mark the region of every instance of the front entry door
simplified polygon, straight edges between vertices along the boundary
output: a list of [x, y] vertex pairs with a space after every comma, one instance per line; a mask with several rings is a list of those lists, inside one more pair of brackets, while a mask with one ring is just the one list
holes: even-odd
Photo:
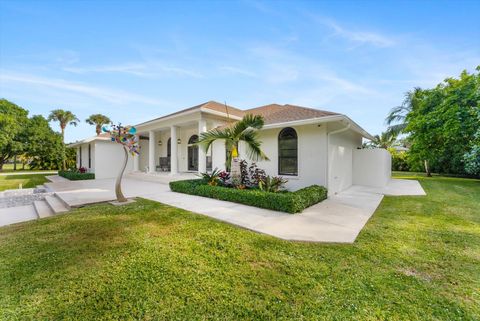
[[191, 144], [196, 144], [198, 141], [198, 136], [196, 135], [192, 135], [194, 136], [191, 136], [188, 143], [189, 143], [188, 150], [188, 170], [191, 171], [198, 171], [198, 145], [193, 145]]
[[197, 171], [198, 169], [198, 146], [194, 145], [195, 146], [188, 146], [188, 170], [191, 171]]

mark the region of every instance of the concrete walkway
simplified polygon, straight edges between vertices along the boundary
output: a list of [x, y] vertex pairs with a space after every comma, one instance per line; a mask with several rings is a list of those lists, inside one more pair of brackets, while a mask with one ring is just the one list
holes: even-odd
[[[307, 209], [300, 214], [289, 214], [223, 201], [178, 193], [171, 192], [168, 185], [164, 182], [149, 181], [126, 177], [123, 182], [124, 194], [128, 197], [142, 197], [211, 217], [252, 230], [288, 240], [324, 242], [352, 243], [380, 203], [384, 195], [426, 195], [418, 181], [395, 179], [385, 188], [375, 188], [360, 186], [353, 186], [345, 191]], [[66, 181], [45, 184], [53, 191], [66, 203], [72, 207], [88, 204], [114, 200], [114, 179], [100, 179], [102, 180]]]

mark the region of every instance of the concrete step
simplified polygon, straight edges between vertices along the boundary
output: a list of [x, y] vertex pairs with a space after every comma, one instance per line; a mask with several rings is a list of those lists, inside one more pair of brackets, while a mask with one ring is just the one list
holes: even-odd
[[52, 209], [47, 202], [48, 201], [43, 200], [39, 200], [34, 202], [34, 207], [36, 211], [39, 218], [43, 218], [52, 216], [55, 214], [54, 213]]
[[61, 201], [58, 197], [54, 195], [55, 196], [49, 196], [45, 197], [45, 200], [54, 213], [57, 214], [67, 212], [70, 210], [68, 206]]

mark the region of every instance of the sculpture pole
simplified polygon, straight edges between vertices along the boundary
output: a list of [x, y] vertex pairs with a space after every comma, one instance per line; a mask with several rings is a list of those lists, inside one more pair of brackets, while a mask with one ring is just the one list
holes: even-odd
[[121, 188], [121, 183], [122, 179], [128, 160], [128, 152], [126, 147], [122, 145], [124, 152], [124, 160], [123, 165], [118, 176], [117, 177], [115, 185], [115, 189], [116, 197], [118, 202], [127, 202], [127, 198], [123, 195]]
[[107, 127], [102, 127], [102, 131], [110, 134], [112, 143], [113, 141], [122, 145], [124, 153], [124, 159], [118, 175], [115, 182], [115, 192], [117, 200], [117, 203], [128, 203], [128, 199], [124, 196], [122, 192], [121, 187], [122, 178], [128, 162], [128, 157], [129, 151], [132, 155], [132, 157], [138, 156], [140, 153], [140, 148], [138, 138], [136, 134], [136, 128], [131, 126], [122, 126], [121, 124], [115, 125], [111, 124], [111, 129], [105, 128]]

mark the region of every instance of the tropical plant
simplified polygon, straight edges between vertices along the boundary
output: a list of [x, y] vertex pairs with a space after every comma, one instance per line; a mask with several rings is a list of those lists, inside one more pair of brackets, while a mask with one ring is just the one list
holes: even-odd
[[87, 121], [85, 122], [91, 125], [95, 125], [96, 134], [99, 135], [101, 134], [103, 125], [111, 124], [112, 123], [110, 119], [106, 116], [101, 114], [92, 114], [94, 115], [90, 115], [85, 121]]
[[0, 171], [1, 171], [5, 162], [16, 155], [22, 154], [24, 149], [25, 137], [26, 136], [21, 134], [25, 131], [28, 120], [28, 111], [5, 99], [0, 99]]
[[261, 142], [258, 138], [258, 130], [262, 128], [264, 124], [264, 120], [262, 116], [249, 114], [244, 116], [241, 120], [227, 127], [213, 129], [200, 135], [199, 144], [207, 151], [215, 140], [224, 140], [227, 153], [226, 170], [230, 171], [232, 167], [232, 159], [239, 157], [238, 150], [239, 142], [245, 142], [247, 149], [247, 156], [253, 160], [268, 160], [268, 158], [264, 152], [260, 149]]
[[407, 116], [413, 109], [418, 99], [422, 92], [422, 88], [416, 87], [411, 91], [406, 92], [402, 104], [391, 109], [385, 120], [386, 125], [388, 125], [387, 133], [391, 135], [396, 137], [400, 134], [405, 133], [405, 130], [408, 124]]
[[213, 186], [217, 186], [220, 180], [220, 176], [221, 172], [219, 169], [215, 168], [211, 173], [205, 172], [198, 175], [199, 176], [209, 185]]
[[76, 126], [80, 122], [78, 118], [71, 112], [60, 109], [56, 109], [51, 111], [48, 117], [48, 121], [58, 121], [60, 126], [62, 139], [64, 142], [64, 135], [66, 126], [70, 124], [71, 125]]
[[274, 177], [267, 175], [267, 176], [260, 180], [258, 184], [259, 189], [266, 192], [270, 192], [275, 193], [281, 191], [284, 187], [288, 180], [283, 178], [284, 177]]
[[395, 146], [399, 145], [399, 144], [396, 139], [396, 135], [387, 131], [388, 132], [383, 132], [379, 135], [375, 135], [373, 140], [369, 143], [367, 143], [367, 147], [381, 148], [388, 149]]

